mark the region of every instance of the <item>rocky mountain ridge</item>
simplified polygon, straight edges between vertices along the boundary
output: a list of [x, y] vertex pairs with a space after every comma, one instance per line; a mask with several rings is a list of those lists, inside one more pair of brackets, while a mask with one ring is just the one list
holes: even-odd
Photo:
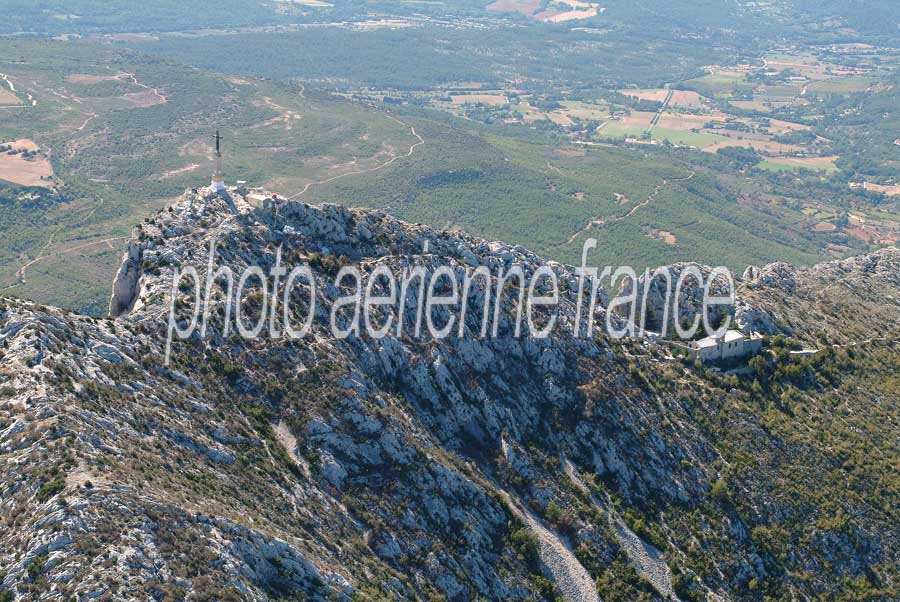
[[[896, 483], [872, 476], [897, 461], [897, 411], [889, 365], [898, 357], [895, 332], [900, 292], [898, 250], [802, 269], [778, 264], [750, 271], [740, 283], [736, 312], [744, 325], [767, 324], [775, 342], [751, 379], [730, 378], [674, 358], [666, 347], [642, 341], [571, 337], [577, 281], [571, 267], [547, 263], [565, 286], [557, 334], [547, 339], [513, 336], [513, 300], [502, 304], [499, 337], [336, 339], [325, 329], [328, 313], [319, 308], [310, 338], [245, 340], [226, 330], [221, 303], [211, 315], [206, 334], [174, 342], [169, 366], [163, 360], [174, 267], [206, 272], [211, 240], [220, 262], [239, 270], [254, 264], [270, 270], [280, 246], [286, 264], [309, 263], [321, 277], [316, 296], [330, 302], [342, 294], [329, 278], [345, 264], [371, 271], [379, 262], [398, 270], [419, 263], [429, 272], [447, 264], [459, 278], [468, 267], [524, 265], [527, 274], [545, 263], [525, 249], [401, 222], [384, 213], [292, 202], [255, 208], [235, 189], [230, 200], [188, 191], [177, 204], [136, 228], [113, 287], [110, 320], [97, 320], [12, 299], [0, 304], [0, 509], [0, 588], [15, 599], [204, 600], [330, 599], [363, 600], [663, 600], [852, 599], [859, 590], [885, 601], [896, 593], [898, 550]], [[835, 415], [850, 429], [840, 447], [804, 434], [828, 428]], [[805, 360], [790, 354], [784, 334], [797, 346], [828, 349]], [[192, 291], [177, 289], [177, 318], [187, 320]], [[843, 499], [821, 499], [815, 489], [846, 486]], [[852, 392], [834, 401], [840, 378], [851, 381]], [[881, 418], [873, 425], [852, 422], [865, 413]], [[259, 311], [260, 298], [249, 295], [248, 312]], [[294, 300], [300, 312], [311, 302], [299, 293]], [[478, 315], [471, 315], [466, 332], [478, 331]], [[835, 403], [833, 413], [819, 413], [819, 406]], [[856, 460], [865, 452], [874, 466]]]

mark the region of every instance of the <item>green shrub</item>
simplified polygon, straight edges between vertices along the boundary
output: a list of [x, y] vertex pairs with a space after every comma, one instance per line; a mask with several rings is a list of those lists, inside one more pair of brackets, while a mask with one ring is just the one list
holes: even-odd
[[52, 498], [52, 497], [65, 489], [65, 480], [61, 477], [57, 477], [43, 484], [38, 490], [36, 494], [37, 499], [41, 502], [45, 502]]
[[525, 529], [519, 529], [510, 534], [510, 539], [513, 544], [519, 553], [528, 563], [532, 564], [537, 563], [539, 559], [539, 555], [538, 551], [539, 547], [538, 541], [536, 537]]
[[710, 498], [715, 501], [721, 504], [725, 504], [728, 503], [730, 498], [727, 483], [723, 480], [719, 478], [713, 485], [710, 491]]

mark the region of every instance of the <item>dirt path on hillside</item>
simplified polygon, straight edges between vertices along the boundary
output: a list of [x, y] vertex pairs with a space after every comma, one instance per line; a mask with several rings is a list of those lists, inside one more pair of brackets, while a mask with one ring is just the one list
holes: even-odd
[[574, 242], [577, 237], [596, 227], [600, 227], [624, 220], [634, 215], [637, 211], [653, 202], [658, 194], [670, 183], [687, 181], [691, 179], [696, 175], [693, 169], [687, 177], [670, 180], [664, 179], [658, 184], [647, 198], [630, 209], [626, 214], [606, 219], [599, 218], [589, 221], [587, 225], [573, 234], [566, 242], [555, 246], [557, 248], [568, 245]]
[[0, 79], [4, 80], [8, 85], [10, 89], [13, 93], [16, 93], [17, 91], [13, 83], [8, 77], [6, 74], [0, 73]]
[[[16, 282], [0, 289], [5, 290], [27, 284], [26, 271], [32, 266], [50, 257], [47, 251], [53, 244], [58, 233], [67, 227], [76, 227], [84, 224], [97, 212], [104, 203], [104, 199], [101, 198], [98, 204], [77, 224], [73, 226], [65, 225], [61, 225], [52, 231], [46, 243], [41, 248], [36, 257], [21, 265], [15, 274]], [[88, 242], [56, 252], [53, 256], [58, 256], [67, 254], [92, 246], [99, 244], [108, 244], [112, 249], [111, 242], [119, 240], [123, 240], [128, 237], [112, 237]]]
[[[0, 106], [3, 109], [10, 109], [28, 107], [30, 102], [30, 106], [36, 106], [36, 102], [30, 93], [25, 93], [28, 99], [28, 103], [24, 103]], [[6, 83], [13, 94], [17, 96], [17, 90], [12, 80], [10, 80], [6, 74], [0, 73], [0, 80]]]
[[375, 167], [366, 169], [349, 172], [332, 177], [325, 180], [312, 182], [308, 183], [301, 191], [287, 198], [290, 200], [300, 197], [308, 191], [311, 187], [325, 184], [347, 177], [376, 172], [385, 168], [391, 165], [398, 160], [411, 157], [418, 147], [427, 143], [416, 131], [415, 128], [390, 115], [385, 115], [390, 119], [410, 129], [410, 133], [419, 141], [410, 146], [409, 151], [404, 155], [396, 155], [386, 162]]
[[52, 244], [57, 233], [59, 233], [64, 227], [60, 226], [52, 232], [44, 246], [40, 250], [37, 257], [26, 263], [20, 266], [15, 275], [17, 281], [16, 283], [5, 288], [4, 290], [27, 283], [26, 274], [27, 269], [42, 259], [46, 251]]
[[159, 104], [163, 104], [168, 102], [168, 100], [165, 96], [161, 94], [157, 88], [153, 88], [138, 81], [135, 74], [126, 72], [122, 75], [124, 75], [131, 79], [134, 85], [139, 87], [153, 92], [160, 102]]
[[90, 113], [89, 116], [80, 127], [78, 127], [76, 131], [83, 131], [88, 124], [99, 115], [95, 114], [97, 113]]

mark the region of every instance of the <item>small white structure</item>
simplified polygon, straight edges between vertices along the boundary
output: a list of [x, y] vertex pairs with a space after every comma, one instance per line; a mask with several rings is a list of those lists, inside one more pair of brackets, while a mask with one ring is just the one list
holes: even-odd
[[736, 330], [728, 330], [721, 336], [712, 336], [696, 341], [691, 342], [687, 348], [692, 359], [698, 359], [702, 362], [715, 362], [735, 358], [744, 357], [758, 353], [762, 344], [762, 336], [754, 332], [749, 338], [740, 331]]

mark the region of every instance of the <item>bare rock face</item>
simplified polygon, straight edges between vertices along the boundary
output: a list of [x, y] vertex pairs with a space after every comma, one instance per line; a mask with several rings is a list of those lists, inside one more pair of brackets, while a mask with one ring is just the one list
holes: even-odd
[[[252, 208], [236, 190], [229, 200], [190, 194], [136, 230], [113, 286], [109, 320], [96, 320], [16, 300], [0, 300], [0, 590], [22, 599], [77, 600], [491, 600], [700, 599], [757, 600], [761, 588], [774, 599], [827, 597], [878, 572], [890, 597], [900, 546], [888, 483], [865, 480], [849, 462], [854, 438], [839, 446], [800, 436], [831, 433], [805, 404], [791, 418], [765, 422], [787, 399], [826, 400], [839, 382], [802, 378], [769, 397], [761, 384], [693, 369], [649, 341], [617, 342], [598, 331], [591, 337], [573, 336], [577, 280], [572, 267], [543, 261], [524, 248], [404, 223], [382, 212], [288, 202]], [[559, 325], [546, 340], [514, 334], [515, 296], [500, 301], [498, 336], [479, 337], [479, 312], [466, 315], [463, 336], [332, 336], [327, 306], [352, 291], [332, 281], [339, 267], [352, 264], [368, 275], [381, 263], [395, 273], [417, 265], [429, 275], [444, 267], [459, 283], [475, 265], [497, 271], [519, 265], [527, 275], [546, 265], [565, 286], [555, 313]], [[898, 315], [897, 252], [887, 250], [871, 256], [804, 269], [770, 265], [739, 286], [734, 312], [742, 327], [765, 332], [793, 332], [815, 337], [823, 326], [873, 338]], [[273, 268], [279, 254], [288, 268], [309, 263], [316, 277], [315, 289], [294, 299], [298, 312], [316, 301], [312, 331], [306, 338], [237, 336], [218, 300], [203, 332], [172, 342], [170, 364], [164, 365], [168, 305], [175, 268], [206, 273], [211, 247], [216, 266]], [[884, 411], [887, 395], [871, 377], [852, 382], [845, 419]], [[845, 299], [828, 287], [844, 279], [869, 299], [865, 317], [846, 327]], [[822, 483], [845, 483], [852, 467], [854, 495], [818, 497]], [[896, 441], [896, 428], [888, 417], [856, 428], [878, 429], [872, 440]], [[262, 308], [263, 293], [250, 288], [242, 312], [247, 323]], [[856, 371], [889, 361], [889, 343], [880, 342]], [[418, 293], [411, 289], [402, 319], [413, 323]], [[480, 283], [472, 292], [472, 307], [490, 292]], [[686, 289], [683, 306], [690, 309], [699, 291]], [[631, 571], [649, 572], [661, 578], [644, 583]], [[221, 300], [225, 281], [215, 281], [210, 294]], [[649, 301], [658, 310], [662, 290], [654, 290]], [[637, 550], [659, 550], [650, 563]], [[446, 321], [450, 310], [438, 308], [433, 318]], [[192, 299], [191, 291], [175, 289], [180, 301]]]
[[758, 333], [766, 335], [773, 335], [781, 333], [790, 334], [790, 330], [779, 328], [776, 318], [771, 314], [765, 310], [757, 309], [745, 302], [737, 303], [734, 316], [736, 325], [745, 335], [749, 335], [753, 333]]
[[781, 262], [776, 262], [763, 267], [751, 282], [757, 282], [771, 288], [777, 288], [788, 292], [793, 291], [797, 283], [796, 278], [797, 269], [789, 264]]
[[[696, 264], [679, 263], [667, 266], [663, 266], [644, 274], [640, 275], [635, 288], [629, 280], [623, 283], [620, 296], [628, 296], [635, 289], [637, 304], [637, 320], [644, 319], [647, 330], [654, 332], [667, 332], [669, 336], [674, 338], [675, 326], [693, 324], [697, 317], [702, 315], [705, 291], [704, 284], [711, 280], [712, 268]], [[735, 307], [730, 304], [711, 304], [708, 308], [708, 319], [712, 325], [717, 326], [726, 316], [734, 314]], [[709, 293], [709, 297], [724, 297], [730, 295], [728, 281], [719, 276], [712, 279]], [[700, 274], [703, 280], [701, 283], [693, 274]], [[678, 286], [679, 279], [682, 279], [682, 286]]]
[[109, 307], [109, 317], [116, 318], [130, 311], [139, 294], [139, 283], [141, 272], [142, 246], [131, 239], [127, 244], [122, 263], [115, 276], [112, 287], [112, 292]]
[[751, 265], [746, 267], [742, 275], [741, 280], [744, 282], [750, 282], [754, 281], [758, 279], [760, 274], [760, 268], [756, 266]]

